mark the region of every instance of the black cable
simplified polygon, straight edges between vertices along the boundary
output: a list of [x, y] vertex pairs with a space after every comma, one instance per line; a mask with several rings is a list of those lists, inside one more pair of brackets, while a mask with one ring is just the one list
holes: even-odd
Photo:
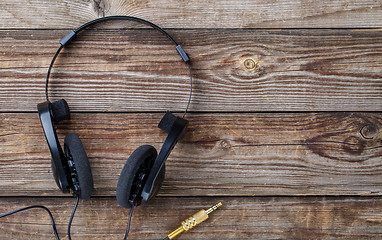
[[170, 240], [168, 236], [167, 236], [162, 240]]
[[130, 210], [129, 219], [128, 217], [128, 222], [124, 238], [123, 240], [126, 240], [130, 229], [130, 225], [133, 211], [134, 207], [134, 205], [132, 205]]
[[191, 67], [189, 62], [186, 62], [187, 65], [189, 70], [190, 84], [190, 91], [188, 100], [186, 108], [184, 113], [182, 117], [183, 118], [184, 118], [186, 114], [188, 111], [188, 110], [190, 103], [192, 95], [193, 81], [191, 71]]
[[68, 239], [71, 240], [71, 233], [70, 235], [72, 220], [73, 222], [74, 215], [78, 206], [79, 200], [79, 194], [77, 194], [76, 197], [76, 201], [71, 215], [68, 225]]
[[43, 206], [35, 205], [36, 206], [31, 206], [23, 208], [7, 213], [0, 215], [0, 219], [1, 218], [20, 212], [26, 210], [37, 208], [39, 208], [43, 209], [47, 211], [50, 217], [53, 230], [54, 233], [57, 240], [59, 240], [59, 238], [55, 223], [53, 216], [51, 212], [47, 207]]

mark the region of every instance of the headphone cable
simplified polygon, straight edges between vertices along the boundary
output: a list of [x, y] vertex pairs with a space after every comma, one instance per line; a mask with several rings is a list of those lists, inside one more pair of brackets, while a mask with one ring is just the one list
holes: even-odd
[[131, 205], [130, 213], [129, 215], [128, 222], [125, 235], [123, 240], [126, 240], [129, 233], [131, 220], [134, 207], [134, 205]]
[[76, 201], [71, 215], [68, 225], [68, 239], [71, 240], [71, 227], [74, 216], [75, 213], [78, 206], [79, 200], [79, 194], [76, 194]]
[[[57, 240], [60, 240], [60, 238], [59, 238], [56, 226], [53, 216], [51, 212], [47, 207], [39, 205], [33, 205], [35, 206], [30, 206], [16, 210], [0, 215], [0, 219], [1, 218], [26, 210], [38, 208], [43, 209], [47, 211], [50, 217], [53, 230], [55, 236]], [[76, 201], [70, 218], [68, 226], [68, 239], [71, 240], [71, 226], [74, 216], [75, 213], [78, 206], [79, 200], [79, 196], [77, 193], [76, 197]], [[130, 225], [130, 220], [129, 223]]]
[[186, 62], [189, 72], [190, 83], [190, 87], [189, 96], [186, 108], [183, 114], [182, 118], [184, 118], [188, 111], [188, 110], [192, 96], [193, 81], [192, 76], [190, 63], [188, 62]]
[[31, 206], [23, 208], [0, 215], [0, 218], [2, 218], [19, 212], [27, 210], [36, 208], [40, 208], [46, 210], [48, 213], [50, 217], [53, 230], [54, 233], [57, 240], [60, 240], [56, 227], [56, 225], [53, 216], [51, 212], [47, 207], [38, 205], [33, 205], [35, 206]]

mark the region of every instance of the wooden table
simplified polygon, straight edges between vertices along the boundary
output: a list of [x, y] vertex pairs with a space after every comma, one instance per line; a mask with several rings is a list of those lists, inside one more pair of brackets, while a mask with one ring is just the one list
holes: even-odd
[[[213, 213], [208, 221], [178, 238], [187, 239], [382, 239], [382, 233], [382, 73], [382, 1], [329, 1], [290, 0], [286, 1], [190, 1], [96, 0], [92, 1], [60, 0], [1, 0], [0, 8], [0, 213], [35, 204], [45, 205], [52, 210], [62, 239], [67, 239], [66, 228], [75, 199], [59, 191], [55, 184], [50, 167], [50, 155], [38, 118], [36, 105], [44, 100], [44, 78], [50, 61], [58, 45], [59, 39], [78, 26], [97, 17], [121, 14], [145, 18], [167, 29], [182, 45], [192, 59], [194, 93], [187, 118], [190, 122], [189, 129], [168, 159], [166, 179], [158, 197], [150, 203], [135, 209], [129, 239], [161, 239], [182, 220], [198, 210], [220, 201], [225, 205]], [[166, 135], [156, 126], [165, 110], [181, 113], [186, 103], [189, 85], [186, 69], [172, 45], [162, 36], [153, 30], [132, 22], [115, 21], [98, 25], [80, 35], [58, 58], [53, 72], [50, 95], [53, 100], [65, 97], [72, 109], [72, 120], [59, 124], [58, 136], [62, 140], [67, 133], [77, 133], [83, 141], [92, 169], [94, 181], [94, 194], [91, 200], [81, 201], [72, 226], [72, 239], [122, 239], [126, 227], [129, 210], [121, 208], [115, 199], [116, 184], [122, 167], [133, 150], [143, 144], [150, 144], [159, 149]], [[49, 217], [39, 209], [0, 219], [0, 239], [53, 239]]]

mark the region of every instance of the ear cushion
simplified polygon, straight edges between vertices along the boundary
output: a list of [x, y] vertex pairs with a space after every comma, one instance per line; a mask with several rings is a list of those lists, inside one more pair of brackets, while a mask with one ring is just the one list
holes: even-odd
[[70, 112], [69, 107], [67, 103], [63, 98], [52, 103], [51, 107], [54, 121], [57, 122], [64, 120], [69, 120], [70, 118]]
[[155, 161], [156, 157], [157, 157], [157, 153], [156, 149], [152, 146], [148, 145], [143, 145], [136, 149], [130, 156], [126, 162], [123, 168], [118, 181], [116, 193], [117, 201], [123, 207], [128, 208], [132, 207], [129, 201], [130, 192], [136, 174], [140, 166], [146, 161]]
[[77, 172], [80, 189], [80, 199], [87, 199], [91, 196], [93, 189], [93, 180], [90, 165], [85, 151], [82, 143], [77, 134], [70, 134], [66, 136], [64, 141], [65, 151], [66, 155], [69, 152], [73, 159], [74, 164]]

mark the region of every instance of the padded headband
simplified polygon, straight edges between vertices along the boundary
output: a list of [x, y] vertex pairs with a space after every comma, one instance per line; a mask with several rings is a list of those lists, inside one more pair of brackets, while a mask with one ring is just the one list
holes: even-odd
[[186, 53], [181, 46], [177, 43], [173, 37], [164, 30], [155, 24], [143, 19], [135, 17], [129, 16], [118, 15], [114, 16], [109, 16], [93, 20], [84, 24], [75, 30], [73, 30], [68, 34], [60, 40], [60, 46], [57, 50], [51, 61], [46, 77], [45, 89], [46, 101], [49, 101], [48, 92], [48, 84], [51, 71], [54, 64], [55, 60], [63, 48], [70, 43], [77, 34], [83, 30], [97, 23], [109, 20], [128, 20], [142, 23], [152, 27], [156, 30], [160, 32], [172, 41], [176, 47], [175, 47], [185, 63], [186, 63], [189, 71], [190, 83], [190, 91], [188, 101], [183, 116], [187, 113], [190, 102], [192, 93], [192, 77], [190, 63], [190, 59]]

